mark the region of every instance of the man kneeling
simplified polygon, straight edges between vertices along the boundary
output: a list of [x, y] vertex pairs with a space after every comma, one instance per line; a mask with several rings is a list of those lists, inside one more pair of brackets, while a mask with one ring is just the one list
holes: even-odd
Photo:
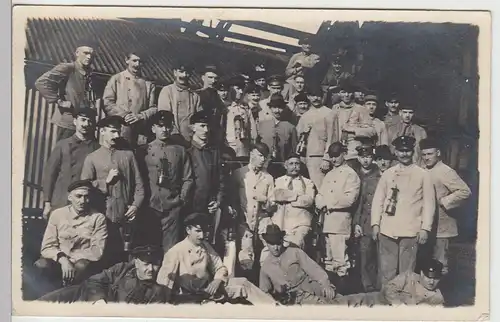
[[275, 304], [274, 299], [263, 292], [245, 278], [228, 278], [228, 272], [221, 259], [208, 242], [204, 241], [204, 234], [208, 225], [208, 216], [201, 213], [194, 213], [187, 216], [184, 222], [186, 229], [187, 237], [169, 250], [164, 257], [162, 265], [157, 278], [158, 283], [166, 286], [171, 291], [174, 303], [191, 302], [210, 300], [218, 301], [223, 298], [234, 299], [244, 299], [253, 304]]

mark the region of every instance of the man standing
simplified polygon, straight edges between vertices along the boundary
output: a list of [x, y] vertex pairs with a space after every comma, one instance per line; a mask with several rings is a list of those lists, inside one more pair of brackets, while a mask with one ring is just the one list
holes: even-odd
[[75, 61], [70, 63], [62, 63], [45, 73], [36, 80], [35, 86], [42, 96], [46, 99], [48, 103], [56, 103], [56, 108], [51, 121], [57, 128], [57, 141], [71, 137], [75, 132], [75, 127], [73, 121], [73, 109], [82, 107], [95, 108], [95, 94], [92, 89], [91, 80], [92, 69], [91, 66], [95, 56], [94, 48], [90, 44], [90, 42], [84, 42], [75, 50]]
[[44, 275], [55, 281], [63, 282], [63, 285], [79, 283], [97, 269], [97, 262], [102, 258], [107, 236], [106, 221], [104, 215], [91, 208], [91, 197], [92, 183], [88, 180], [79, 180], [71, 183], [67, 189], [69, 194], [68, 198], [70, 205], [54, 210], [49, 219], [42, 243], [41, 250], [41, 258], [35, 262], [35, 266]]
[[381, 174], [376, 164], [373, 163], [373, 146], [369, 145], [363, 145], [356, 148], [358, 154], [356, 171], [361, 181], [361, 187], [356, 210], [353, 217], [354, 237], [359, 239], [359, 257], [360, 261], [359, 265], [362, 285], [365, 292], [372, 292], [377, 290], [377, 246], [372, 237], [371, 218], [371, 211], [373, 196], [379, 180], [380, 180]]
[[376, 112], [378, 103], [378, 98], [374, 95], [369, 95], [364, 96], [364, 107], [368, 115], [367, 119], [368, 125], [370, 125], [375, 129], [376, 135], [371, 138], [372, 141], [375, 146], [384, 145], [388, 145], [388, 134], [386, 126], [384, 122], [375, 117]]
[[[269, 103], [272, 96], [277, 95], [282, 95], [283, 89], [283, 80], [281, 76], [277, 75], [274, 75], [269, 78], [268, 83], [269, 97], [261, 100], [259, 104], [260, 108], [259, 117], [259, 121], [268, 120], [274, 118], [273, 114], [269, 107]], [[285, 112], [285, 120], [290, 121], [289, 117], [291, 113], [287, 113], [291, 111], [289, 109], [288, 112]]]
[[324, 221], [323, 228], [323, 233], [326, 234], [326, 248], [325, 269], [337, 275], [341, 281], [347, 275], [347, 271], [350, 267], [347, 251], [347, 246], [346, 242], [350, 238], [352, 226], [352, 215], [355, 210], [353, 207], [359, 195], [360, 187], [360, 181], [359, 177], [353, 169], [347, 165], [345, 161], [346, 149], [340, 142], [333, 142], [328, 149], [328, 154], [334, 169], [327, 173], [324, 179], [316, 197], [316, 208], [322, 211], [327, 211]]
[[290, 59], [288, 64], [285, 70], [285, 74], [288, 78], [287, 82], [293, 82], [293, 77], [297, 75], [303, 75], [307, 77], [309, 76], [309, 72], [314, 66], [320, 62], [320, 56], [312, 52], [312, 42], [313, 44], [312, 38], [306, 37], [299, 40], [299, 44], [302, 48], [302, 52], [294, 54]]
[[[117, 145], [121, 130], [121, 126], [125, 124], [124, 120], [119, 116], [109, 116], [99, 121], [97, 125], [100, 129], [100, 133], [102, 140], [102, 147], [88, 155], [85, 159], [82, 170], [81, 179], [90, 179], [101, 194], [105, 203], [104, 209], [108, 222], [109, 243], [106, 249], [109, 253], [108, 258], [113, 264], [123, 259], [126, 242], [128, 232], [129, 222], [135, 219], [136, 214], [144, 199], [144, 192], [143, 181], [133, 152], [129, 150], [118, 150]], [[124, 226], [127, 227], [124, 232]]]
[[267, 227], [263, 237], [269, 248], [270, 255], [264, 260], [260, 273], [260, 279], [259, 286], [261, 290], [268, 294], [270, 294], [284, 304], [292, 305], [295, 304], [327, 304], [331, 303], [335, 296], [335, 286], [331, 285], [328, 276], [324, 270], [305, 253], [302, 249], [295, 247], [285, 247], [283, 244], [283, 236], [286, 234], [276, 225], [271, 225]]
[[387, 112], [383, 119], [384, 122], [388, 128], [392, 126], [394, 124], [400, 122], [399, 107], [400, 103], [398, 98], [397, 97], [394, 93], [385, 100], [385, 105], [387, 109]]
[[144, 126], [148, 119], [157, 112], [155, 97], [155, 87], [153, 83], [142, 78], [143, 55], [136, 52], [131, 52], [127, 54], [125, 61], [127, 65], [127, 69], [111, 77], [106, 86], [103, 96], [104, 110], [108, 116], [117, 115], [123, 118], [126, 124], [122, 128], [121, 136], [129, 142], [134, 148], [138, 143], [140, 129]]
[[284, 90], [283, 96], [286, 101], [288, 102], [288, 106], [290, 110], [296, 113], [296, 108], [295, 104], [296, 104], [295, 98], [296, 96], [301, 94], [305, 94], [305, 81], [304, 76], [300, 75], [298, 75], [294, 77], [294, 82], [293, 80], [292, 86], [289, 86], [287, 91]]
[[419, 142], [427, 137], [426, 131], [420, 126], [413, 123], [415, 108], [411, 106], [403, 106], [400, 110], [400, 120], [389, 127], [388, 128], [388, 133], [389, 141], [391, 142], [398, 137], [402, 136], [406, 136], [413, 137], [416, 141], [414, 154], [413, 155], [413, 162], [420, 165], [421, 159], [421, 152]]
[[399, 163], [384, 172], [377, 186], [373, 199], [371, 215], [372, 237], [379, 242], [379, 285], [383, 285], [392, 279], [398, 274], [414, 270], [416, 261], [418, 244], [422, 245], [427, 242], [428, 235], [432, 228], [435, 210], [435, 193], [430, 174], [425, 170], [414, 164], [412, 159], [414, 152], [415, 138], [406, 136], [400, 136], [393, 141]]
[[295, 116], [294, 117], [297, 122], [296, 121], [297, 125], [301, 117], [308, 111], [310, 107], [310, 103], [308, 97], [306, 93], [299, 93], [298, 95], [294, 96], [293, 100], [294, 102], [293, 106], [294, 106], [293, 112]]
[[314, 184], [312, 181], [300, 175], [301, 165], [300, 156], [292, 153], [285, 162], [286, 174], [275, 181], [275, 187], [273, 195], [273, 202], [278, 203], [278, 208], [272, 218], [273, 222], [281, 229], [285, 231], [285, 240], [303, 249], [305, 244], [305, 238], [311, 229], [311, 222], [313, 215], [313, 207], [316, 191]]
[[191, 141], [191, 133], [189, 127], [189, 118], [196, 112], [202, 110], [199, 95], [189, 88], [189, 81], [192, 71], [191, 67], [187, 64], [179, 61], [174, 68], [174, 83], [163, 88], [159, 94], [158, 103], [158, 110], [163, 110], [170, 111], [174, 116], [174, 128], [172, 133], [176, 136], [176, 140], [181, 139], [181, 142], [186, 145]]
[[388, 169], [393, 165], [394, 157], [388, 145], [380, 145], [375, 148], [375, 162], [382, 173], [386, 171]]
[[195, 301], [214, 300], [226, 297], [230, 299], [243, 298], [253, 304], [275, 304], [274, 299], [251, 283], [245, 278], [229, 278], [227, 269], [223, 264], [221, 259], [209, 243], [204, 240], [204, 234], [207, 228], [207, 214], [193, 213], [185, 218], [186, 238], [177, 244], [165, 254], [157, 279], [158, 283], [166, 286], [171, 293], [174, 303], [182, 302], [182, 298], [190, 298]]
[[149, 224], [144, 225], [142, 235], [153, 234], [153, 229], [160, 227], [161, 235], [161, 244], [165, 253], [178, 242], [181, 226], [180, 220], [181, 210], [184, 205], [189, 205], [188, 195], [191, 189], [193, 182], [191, 163], [187, 151], [183, 146], [171, 142], [171, 135], [174, 125], [174, 118], [171, 112], [165, 111], [159, 111], [151, 120], [151, 129], [155, 136], [155, 140], [140, 149], [137, 157], [145, 163], [143, 167], [147, 174], [148, 181], [149, 203], [148, 214], [156, 219]]
[[97, 142], [94, 136], [95, 131], [96, 113], [95, 109], [85, 108], [75, 108], [73, 111], [74, 118], [73, 122], [76, 130], [75, 134], [69, 138], [64, 139], [57, 142], [48, 160], [43, 173], [42, 183], [44, 199], [45, 200], [43, 214], [44, 218], [47, 219], [52, 210], [67, 205], [68, 199], [67, 187], [72, 182], [80, 178], [84, 160], [87, 155], [98, 149], [100, 145]]
[[325, 99], [325, 104], [329, 107], [334, 105], [340, 102], [340, 96], [333, 92], [337, 92], [338, 87], [342, 83], [352, 79], [352, 75], [349, 73], [343, 70], [343, 68], [340, 55], [333, 54], [330, 62], [330, 66], [321, 84], [324, 95]]
[[449, 239], [458, 235], [456, 219], [450, 216], [449, 212], [463, 204], [471, 195], [470, 189], [467, 185], [454, 170], [441, 161], [441, 151], [437, 142], [434, 140], [427, 138], [420, 141], [420, 148], [422, 152], [422, 157], [425, 168], [430, 174], [435, 187], [438, 213], [437, 234], [434, 249], [434, 257], [443, 264], [443, 274], [447, 274], [448, 270], [448, 251]]
[[260, 90], [259, 94], [262, 99], [268, 98], [270, 94], [268, 89], [267, 88], [266, 72], [264, 71], [254, 71], [253, 74], [253, 81], [255, 85], [257, 85]]
[[258, 100], [260, 96], [258, 86], [250, 84], [245, 90], [247, 104], [233, 102], [228, 108], [227, 114], [226, 137], [229, 146], [236, 152], [236, 156], [248, 156], [249, 152], [250, 144], [254, 141], [257, 136], [257, 127], [256, 120], [252, 117], [258, 113], [259, 109], [258, 104]]
[[317, 188], [320, 187], [325, 174], [330, 168], [329, 158], [327, 154], [328, 147], [334, 142], [338, 140], [337, 133], [337, 122], [336, 115], [328, 108], [321, 104], [321, 91], [318, 88], [308, 91], [308, 99], [311, 103], [309, 110], [303, 114], [299, 121], [296, 129], [299, 136], [304, 133], [308, 133], [306, 148], [306, 165], [311, 179]]

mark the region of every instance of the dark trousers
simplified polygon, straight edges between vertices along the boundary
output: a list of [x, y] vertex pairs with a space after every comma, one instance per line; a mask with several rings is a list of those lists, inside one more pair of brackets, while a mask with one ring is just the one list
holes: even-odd
[[128, 261], [128, 254], [125, 252], [124, 247], [123, 225], [120, 223], [114, 223], [107, 219], [107, 226], [108, 236], [107, 241], [102, 260], [104, 268], [108, 268], [119, 262], [124, 262]]
[[136, 239], [138, 244], [152, 244], [162, 246], [165, 253], [180, 240], [180, 231], [182, 227], [180, 220], [181, 207], [177, 207], [165, 212], [162, 212], [152, 208], [146, 208], [145, 210], [138, 219], [137, 226]]
[[362, 236], [359, 241], [359, 269], [361, 280], [362, 285], [365, 292], [372, 292], [377, 290], [377, 245], [375, 241], [369, 236]]
[[56, 140], [59, 141], [70, 137], [75, 134], [76, 130], [59, 127], [57, 127], [57, 131], [56, 136], [57, 134]]

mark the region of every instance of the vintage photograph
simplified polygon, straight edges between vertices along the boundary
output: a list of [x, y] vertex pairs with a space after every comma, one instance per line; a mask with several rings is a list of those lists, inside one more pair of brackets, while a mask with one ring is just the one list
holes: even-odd
[[[489, 291], [489, 205], [480, 203], [489, 200], [489, 40], [490, 16], [486, 13], [412, 13], [324, 10], [134, 8], [66, 7], [18, 7], [14, 9], [14, 73], [13, 140], [14, 152], [13, 211], [13, 270], [20, 273], [12, 288], [20, 307], [31, 304], [48, 310], [38, 315], [55, 314], [49, 307], [63, 302], [67, 311], [84, 304], [94, 314], [117, 302], [130, 309], [134, 303], [154, 307], [158, 317], [169, 317], [170, 308], [210, 306], [216, 310], [249, 310], [253, 306], [272, 306], [272, 310], [294, 309], [317, 310], [351, 308], [390, 311], [404, 308], [463, 309], [489, 306], [480, 293]], [[124, 311], [115, 305], [114, 316]]]

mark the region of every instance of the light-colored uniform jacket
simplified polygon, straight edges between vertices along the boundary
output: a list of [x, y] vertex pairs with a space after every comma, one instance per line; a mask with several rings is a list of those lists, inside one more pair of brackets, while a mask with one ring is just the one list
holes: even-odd
[[337, 120], [334, 114], [329, 108], [323, 106], [319, 108], [312, 107], [302, 115], [296, 128], [298, 136], [302, 133], [307, 131], [310, 126], [311, 130], [309, 134], [306, 147], [307, 151], [307, 156], [315, 155], [319, 155], [323, 156], [326, 155], [328, 148], [332, 143], [339, 140], [337, 133]]

